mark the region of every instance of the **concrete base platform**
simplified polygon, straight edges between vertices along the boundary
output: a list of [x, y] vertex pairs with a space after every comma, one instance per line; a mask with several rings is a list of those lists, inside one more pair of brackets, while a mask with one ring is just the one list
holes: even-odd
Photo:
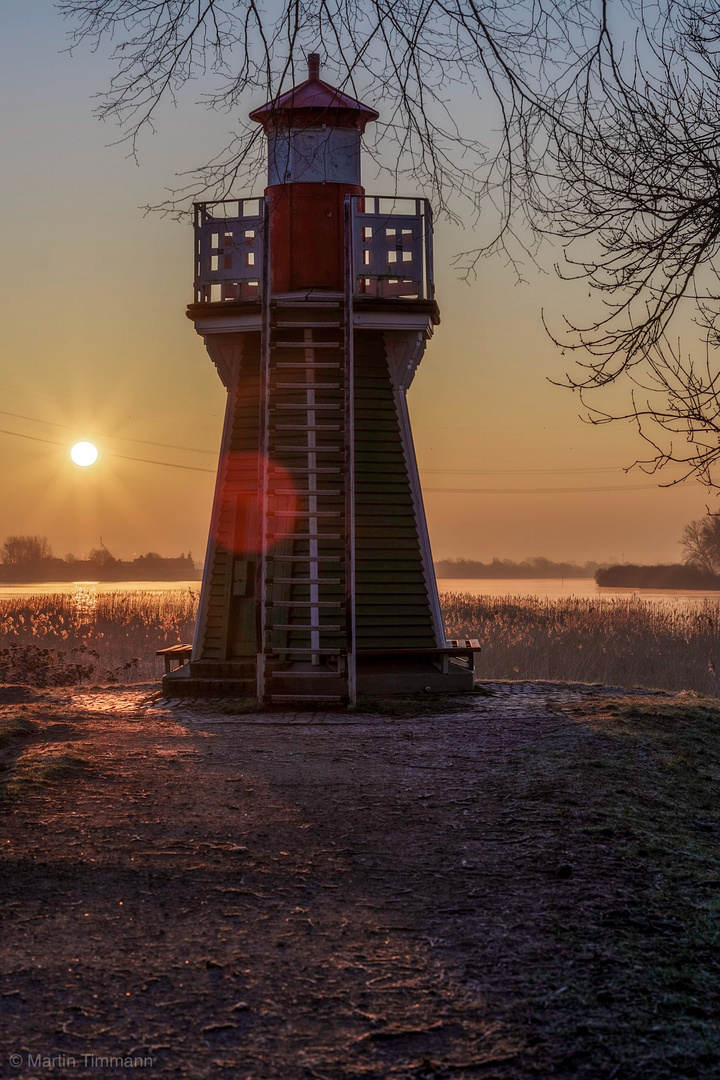
[[473, 690], [475, 678], [474, 671], [466, 666], [449, 663], [447, 672], [439, 671], [433, 664], [412, 664], [385, 663], [374, 661], [367, 663], [359, 663], [357, 670], [357, 683], [358, 693], [372, 695], [399, 695], [427, 690], [436, 693], [458, 693], [469, 692]]
[[[360, 695], [400, 695], [428, 690], [434, 693], [460, 693], [473, 691], [475, 671], [464, 662], [449, 660], [444, 672], [426, 658], [416, 659], [390, 656], [386, 659], [375, 656], [371, 659], [357, 659], [357, 690]], [[168, 698], [254, 698], [256, 694], [256, 670], [254, 658], [240, 661], [191, 662], [164, 676], [162, 683], [164, 696]], [[268, 696], [273, 705], [296, 696], [299, 702], [316, 696], [319, 701], [330, 696], [341, 697], [345, 681], [328, 671], [322, 673], [296, 665], [298, 670], [281, 670], [274, 673], [269, 679]]]
[[255, 698], [257, 688], [255, 659], [236, 662], [190, 662], [165, 675], [162, 680], [163, 695], [167, 698], [221, 698], [225, 697], [240, 698]]

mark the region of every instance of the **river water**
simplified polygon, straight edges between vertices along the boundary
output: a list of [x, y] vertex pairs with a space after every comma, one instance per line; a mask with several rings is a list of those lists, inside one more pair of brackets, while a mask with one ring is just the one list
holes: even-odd
[[[439, 578], [438, 585], [440, 592], [456, 592], [499, 597], [535, 597], [553, 599], [576, 598], [626, 598], [635, 596], [650, 601], [668, 601], [683, 604], [699, 603], [708, 599], [720, 601], [720, 595], [717, 591], [629, 589], [599, 588], [593, 578], [487, 579], [469, 579]], [[63, 593], [103, 594], [117, 592], [146, 592], [189, 591], [199, 593], [200, 581], [91, 582], [52, 582], [0, 585], [0, 600]]]
[[533, 597], [555, 599], [581, 598], [586, 599], [612, 599], [636, 597], [653, 602], [671, 602], [690, 605], [708, 600], [720, 601], [720, 593], [716, 591], [693, 590], [600, 588], [592, 578], [493, 579], [468, 579], [438, 578], [439, 592], [454, 592], [497, 597]]
[[43, 595], [64, 594], [75, 594], [79, 592], [92, 593], [96, 595], [120, 592], [154, 592], [181, 591], [186, 592], [190, 590], [199, 594], [201, 584], [199, 580], [170, 581], [139, 581], [105, 582], [82, 581], [76, 582], [51, 582], [8, 584], [0, 584], [0, 600], [14, 598], [25, 598]]

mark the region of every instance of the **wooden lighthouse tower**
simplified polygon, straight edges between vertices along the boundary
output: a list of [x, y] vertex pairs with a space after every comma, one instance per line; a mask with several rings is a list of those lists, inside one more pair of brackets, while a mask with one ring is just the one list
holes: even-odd
[[195, 300], [188, 311], [229, 393], [192, 660], [164, 678], [167, 695], [251, 695], [275, 705], [309, 702], [354, 702], [357, 692], [390, 693], [429, 688], [455, 691], [472, 688], [476, 643], [445, 641], [405, 396], [439, 315], [432, 290], [432, 217], [425, 199], [367, 196], [360, 183], [361, 135], [378, 113], [321, 80], [317, 55], [309, 56], [309, 79], [249, 115], [265, 129], [268, 151], [268, 184], [263, 197], [197, 204], [195, 234]]

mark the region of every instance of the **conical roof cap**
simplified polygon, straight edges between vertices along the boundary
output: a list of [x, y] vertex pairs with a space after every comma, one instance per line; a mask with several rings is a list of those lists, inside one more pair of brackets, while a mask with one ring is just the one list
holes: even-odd
[[319, 78], [319, 54], [309, 54], [308, 59], [309, 79], [248, 114], [251, 119], [266, 126], [285, 126], [291, 118], [297, 121], [310, 123], [315, 120], [328, 120], [327, 112], [332, 112], [332, 120], [344, 126], [356, 126], [363, 130], [368, 122], [378, 119], [379, 113], [334, 87]]

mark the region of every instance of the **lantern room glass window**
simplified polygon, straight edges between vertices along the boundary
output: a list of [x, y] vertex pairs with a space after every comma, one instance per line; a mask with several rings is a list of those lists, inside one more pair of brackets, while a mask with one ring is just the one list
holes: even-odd
[[268, 184], [333, 182], [360, 185], [360, 132], [352, 129], [309, 128], [269, 134], [268, 142], [269, 159], [268, 168]]

